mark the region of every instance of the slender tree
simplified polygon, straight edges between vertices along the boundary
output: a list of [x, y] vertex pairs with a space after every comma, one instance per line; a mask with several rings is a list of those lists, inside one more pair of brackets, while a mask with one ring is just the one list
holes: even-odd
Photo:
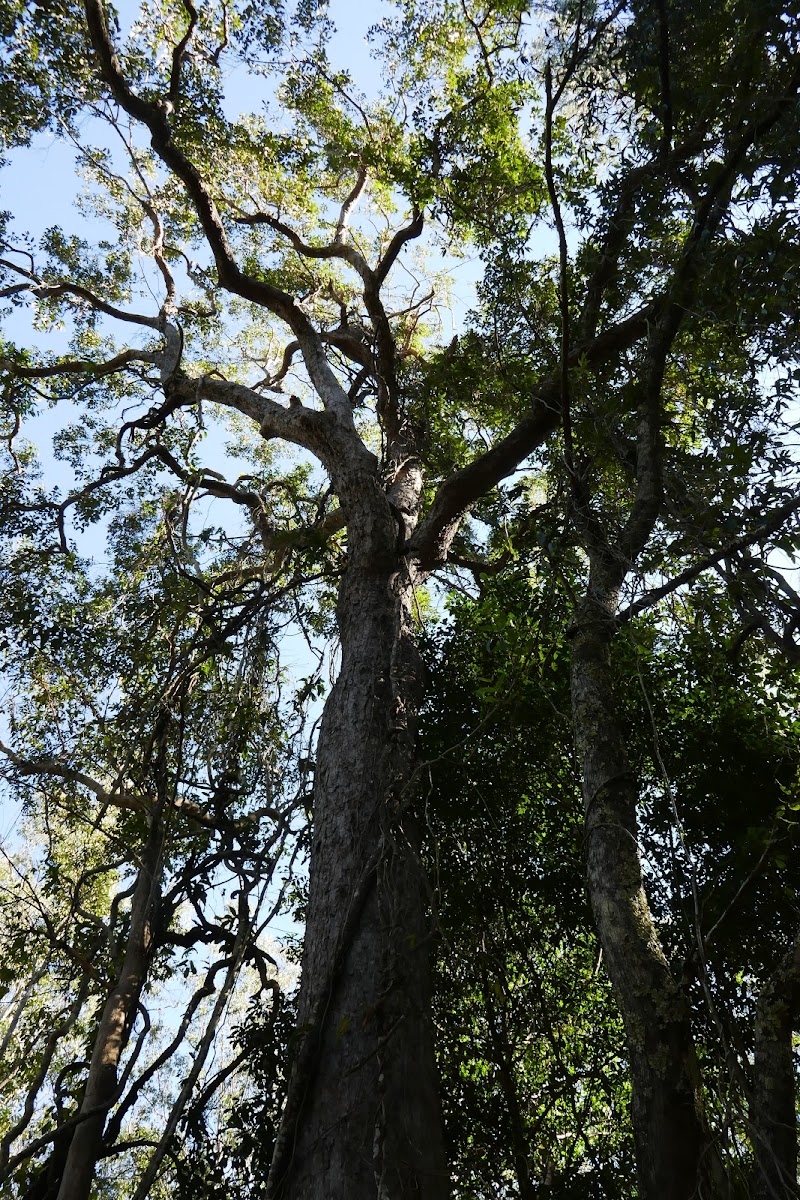
[[[240, 594], [213, 602], [199, 584], [215, 575], [190, 576], [150, 493], [150, 515], [132, 509], [116, 515], [111, 574], [93, 581], [86, 563], [36, 554], [23, 540], [5, 564], [4, 629], [13, 654], [5, 679], [15, 687], [3, 776], [22, 803], [25, 825], [4, 847], [3, 936], [5, 982], [16, 997], [2, 1040], [4, 1116], [0, 1155], [3, 1184], [29, 1199], [87, 1193], [106, 1161], [138, 1149], [156, 1172], [198, 1085], [212, 1098], [207, 1061], [232, 992], [249, 967], [250, 987], [273, 1017], [281, 999], [276, 971], [259, 937], [271, 911], [284, 910], [299, 807], [293, 770], [284, 771], [292, 717], [281, 709], [270, 623], [279, 612]], [[183, 974], [190, 995], [176, 998], [176, 1025], [165, 1034], [158, 1017], [164, 980]], [[151, 1087], [162, 1087], [169, 1133], [150, 1126], [143, 1101]], [[184, 1085], [176, 1090], [168, 1074], [204, 1025]], [[153, 648], [153, 597], [158, 603], [158, 647]], [[36, 594], [36, 618], [23, 602]], [[166, 501], [173, 514], [178, 497], [168, 492]]]

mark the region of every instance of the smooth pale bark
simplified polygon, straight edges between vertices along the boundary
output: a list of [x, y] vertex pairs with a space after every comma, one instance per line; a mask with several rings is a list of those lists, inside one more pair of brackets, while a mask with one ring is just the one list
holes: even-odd
[[613, 605], [587, 599], [577, 614], [572, 641], [572, 696], [576, 743], [583, 774], [588, 886], [604, 959], [624, 1019], [632, 1087], [632, 1114], [641, 1200], [686, 1200], [697, 1195], [701, 1176], [710, 1165], [700, 1101], [699, 1082], [692, 1041], [687, 1000], [671, 973], [658, 939], [643, 886], [635, 810], [638, 794], [615, 707], [610, 662]]
[[131, 903], [130, 929], [122, 968], [104, 1007], [96, 1037], [79, 1115], [82, 1119], [76, 1126], [69, 1148], [57, 1200], [88, 1200], [97, 1163], [103, 1148], [103, 1133], [109, 1109], [116, 1097], [119, 1062], [128, 1040], [149, 961], [154, 921], [159, 905], [163, 842], [163, 825], [159, 815], [153, 815]]
[[800, 937], [762, 990], [757, 1007], [755, 1025], [755, 1046], [751, 1116], [752, 1136], [756, 1162], [753, 1193], [757, 1200], [789, 1200], [800, 1195], [797, 1179], [798, 1154], [796, 1080], [792, 1035], [800, 1020]]
[[421, 693], [421, 668], [409, 627], [414, 584], [400, 546], [402, 522], [381, 489], [375, 471], [367, 470], [339, 490], [348, 509], [348, 567], [340, 591], [338, 611], [342, 659], [339, 675], [325, 708], [317, 753], [313, 839], [299, 1021], [304, 1038], [297, 1053], [270, 1181], [270, 1195], [293, 1200], [392, 1200], [407, 1196], [438, 1200], [449, 1194], [430, 1017], [425, 881], [418, 854], [418, 835], [410, 812], [415, 714]]

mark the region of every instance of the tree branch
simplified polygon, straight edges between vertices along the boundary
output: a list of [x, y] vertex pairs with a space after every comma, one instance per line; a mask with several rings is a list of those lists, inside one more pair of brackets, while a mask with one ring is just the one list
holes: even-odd
[[548, 58], [545, 74], [546, 94], [545, 125], [545, 176], [550, 203], [557, 231], [559, 248], [559, 304], [561, 323], [560, 354], [560, 396], [565, 458], [567, 470], [570, 480], [576, 483], [569, 392], [569, 360], [570, 338], [568, 250], [563, 218], [555, 184], [552, 159], [552, 144], [553, 118], [557, 101], [553, 96], [551, 63]]
[[26, 278], [28, 284], [16, 286], [13, 290], [18, 291], [24, 286], [38, 298], [54, 298], [64, 295], [83, 300], [95, 310], [124, 322], [138, 324], [161, 331], [162, 327], [161, 318], [124, 310], [108, 303], [84, 286], [67, 282], [47, 283], [31, 271], [26, 270], [7, 259], [0, 258], [0, 265]]
[[334, 237], [335, 242], [342, 241], [349, 224], [351, 214], [365, 188], [368, 176], [366, 168], [362, 162], [359, 167], [356, 180], [353, 187], [342, 205]]
[[304, 359], [312, 382], [325, 407], [330, 409], [349, 430], [355, 432], [351, 406], [326, 357], [323, 344], [311, 321], [287, 292], [261, 279], [242, 272], [236, 261], [210, 189], [192, 162], [174, 141], [165, 105], [152, 104], [133, 91], [123, 73], [110, 36], [101, 0], [84, 0], [87, 24], [102, 76], [116, 102], [132, 117], [148, 128], [153, 149], [162, 161], [183, 184], [194, 208], [215, 262], [220, 286], [272, 312], [287, 323], [300, 343]]
[[0, 370], [5, 370], [19, 379], [43, 379], [65, 374], [88, 374], [98, 379], [114, 373], [133, 362], [142, 362], [157, 365], [163, 360], [163, 352], [128, 349], [103, 362], [94, 362], [90, 360], [65, 360], [37, 367], [24, 366], [7, 359], [0, 359]]
[[[410, 240], [420, 236], [424, 223], [423, 214], [415, 208], [410, 223], [395, 233], [377, 267], [373, 271], [364, 257], [355, 247], [343, 241], [343, 226], [341, 220], [333, 241], [323, 246], [313, 246], [303, 240], [293, 229], [278, 218], [267, 213], [242, 215], [234, 219], [241, 224], [265, 224], [288, 239], [295, 250], [306, 258], [319, 259], [339, 258], [353, 268], [362, 280], [364, 302], [374, 330], [376, 362], [351, 354], [355, 359], [374, 371], [378, 388], [378, 415], [384, 425], [390, 446], [389, 457], [403, 456], [400, 448], [392, 449], [400, 440], [400, 419], [397, 395], [396, 368], [396, 346], [390, 323], [380, 296], [380, 288], [405, 244]], [[358, 180], [342, 211], [361, 193]], [[321, 333], [320, 340], [336, 345], [335, 335]], [[349, 353], [353, 346], [352, 338], [347, 344]]]
[[189, 16], [189, 21], [186, 31], [183, 36], [173, 49], [172, 58], [172, 66], [168, 94], [168, 102], [172, 110], [176, 110], [179, 104], [182, 66], [198, 21], [198, 14], [191, 0], [183, 0], [184, 7]]
[[396, 231], [392, 238], [386, 251], [375, 269], [375, 277], [378, 287], [383, 283], [405, 244], [409, 241], [421, 236], [424, 226], [424, 213], [415, 207], [412, 212], [412, 220], [408, 225]]
[[[408, 549], [419, 561], [425, 571], [446, 560], [449, 545], [464, 512], [482, 496], [512, 472], [557, 429], [561, 419], [560, 398], [560, 371], [544, 380], [529, 410], [508, 435], [465, 467], [451, 475], [440, 487], [428, 512], [410, 541]], [[589, 344], [573, 347], [569, 357], [569, 366], [583, 364], [591, 368], [600, 366], [622, 350], [628, 348], [646, 334], [649, 321], [654, 314], [654, 305], [648, 305], [637, 313], [600, 333]]]
[[[153, 798], [145, 798], [115, 786], [109, 790], [84, 772], [69, 766], [57, 759], [47, 758], [28, 760], [17, 754], [0, 740], [0, 750], [22, 776], [42, 776], [79, 784], [89, 790], [105, 805], [137, 811], [149, 812], [155, 802]], [[208, 813], [199, 805], [186, 797], [176, 796], [172, 802], [172, 806], [203, 827], [215, 830], [223, 828], [233, 828], [251, 823], [252, 817], [240, 822], [223, 822]], [[268, 815], [279, 821], [281, 814], [274, 808], [260, 808], [258, 816]]]
[[783, 524], [787, 518], [800, 510], [800, 498], [793, 498], [774, 510], [751, 532], [744, 535], [688, 567], [665, 584], [647, 591], [644, 595], [619, 613], [616, 618], [616, 624], [622, 625], [687, 583], [691, 582], [706, 571], [729, 557], [776, 532]]

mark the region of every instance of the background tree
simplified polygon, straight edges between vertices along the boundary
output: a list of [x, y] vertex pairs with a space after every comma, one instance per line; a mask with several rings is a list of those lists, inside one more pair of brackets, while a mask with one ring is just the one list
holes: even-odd
[[[436, 1013], [442, 1036], [440, 1057], [458, 1196], [490, 1196], [501, 1179], [514, 1195], [629, 1196], [634, 1190], [631, 1132], [626, 1119], [631, 1090], [622, 1037], [585, 893], [583, 832], [569, 715], [569, 685], [564, 630], [569, 611], [543, 551], [533, 577], [517, 568], [516, 579], [482, 575], [479, 595], [453, 603], [451, 627], [432, 638], [436, 680], [425, 710], [425, 802], [440, 941]], [[796, 675], [762, 644], [740, 645], [737, 620], [717, 587], [630, 627], [616, 663], [626, 734], [641, 787], [639, 834], [654, 925], [688, 1005], [710, 1141], [719, 1160], [722, 1194], [749, 1196], [776, 1187], [775, 1168], [754, 1110], [763, 1078], [752, 1057], [763, 1019], [759, 1015], [791, 956], [798, 919], [794, 816], [798, 764]], [[768, 1183], [758, 1181], [768, 1159]], [[778, 1176], [783, 1193], [794, 1184]]]
[[[208, 1103], [231, 1070], [208, 1072], [206, 1060], [243, 966], [251, 967], [250, 988], [274, 1020], [282, 992], [261, 932], [272, 914], [285, 909], [291, 859], [296, 853], [297, 775], [285, 766], [288, 744], [302, 732], [281, 705], [271, 623], [279, 620], [279, 602], [265, 608], [263, 587], [213, 596], [211, 581], [225, 576], [229, 555], [190, 574], [192, 537], [177, 548], [171, 537], [178, 496], [168, 494], [169, 516], [161, 518], [151, 490], [141, 509], [127, 508], [112, 520], [114, 556], [109, 574], [94, 582], [85, 562], [37, 553], [30, 541], [21, 540], [5, 559], [4, 628], [15, 657], [5, 679], [15, 686], [6, 775], [25, 805], [25, 847], [6, 856], [4, 977], [13, 998], [4, 1038], [4, 1085], [9, 1102], [2, 1139], [3, 1173], [21, 1196], [85, 1193], [102, 1161], [127, 1153], [153, 1178], [178, 1123], [201, 1091]], [[166, 1086], [167, 1128], [163, 1131], [145, 1115], [148, 1090]], [[186, 1034], [193, 1036], [186, 1077], [176, 1091], [166, 1081], [176, 1055], [187, 1055]], [[164, 1026], [162, 993], [176, 978], [193, 979], [167, 1006], [178, 1011]]]
[[[340, 659], [316, 740], [310, 870], [297, 1036], [266, 1189], [271, 1196], [446, 1195], [450, 1189], [434, 1057], [427, 906], [415, 725], [425, 682], [414, 631], [430, 575], [448, 566], [497, 571], [548, 550], [564, 613], [561, 655], [570, 647], [572, 712], [594, 925], [625, 1030], [640, 1195], [684, 1197], [734, 1186], [703, 1091], [689, 988], [672, 972], [642, 871], [636, 808], [649, 793], [646, 771], [635, 772], [616, 679], [622, 635], [650, 606], [718, 569], [737, 613], [788, 656], [797, 656], [796, 597], [775, 565], [775, 552], [795, 553], [798, 505], [786, 407], [796, 361], [794, 250], [787, 247], [797, 179], [798, 16], [792, 5], [560, 4], [544, 11], [506, 3], [480, 14], [448, 4], [406, 5], [375, 32], [389, 82], [372, 101], [328, 61], [324, 13], [158, 4], [125, 34], [98, 0], [81, 9], [10, 8], [5, 70], [26, 82], [5, 123], [17, 143], [59, 118], [92, 184], [94, 208], [116, 235], [97, 247], [53, 227], [36, 247], [9, 235], [3, 259], [5, 300], [52, 324], [72, 319], [72, 344], [37, 353], [18, 338], [4, 346], [5, 401], [10, 419], [8, 510], [27, 522], [35, 512], [68, 560], [72, 509], [81, 523], [99, 518], [126, 479], [180, 488], [181, 505], [163, 516], [185, 568], [214, 610], [245, 594], [253, 620], [279, 597], [320, 639], [336, 631]], [[795, 969], [790, 955], [764, 987], [751, 1126], [769, 1187], [794, 1187], [786, 1113]], [[465, 336], [437, 348], [429, 289], [397, 282], [425, 228], [451, 248], [472, 240], [486, 265], [477, 311]], [[68, 495], [30, 494], [16, 431], [38, 404], [71, 400], [78, 422], [58, 443], [78, 475]], [[497, 1008], [515, 962], [503, 952], [475, 989], [500, 1071], [521, 1015]], [[270, 442], [227, 476], [203, 457], [202, 434], [220, 410], [237, 414], [239, 439]], [[231, 557], [206, 585], [201, 508], [208, 495], [234, 504], [217, 540]], [[504, 1094], [516, 1187], [531, 1184], [530, 1124], [513, 1111], [517, 1080], [509, 1069]], [[261, 87], [262, 112], [233, 119], [223, 96], [224, 72], [235, 64]], [[588, 918], [572, 895], [574, 963], [587, 963]], [[589, 1144], [577, 1114], [572, 1156], [552, 1155], [554, 1167], [576, 1173]], [[499, 484], [520, 468], [534, 471], [541, 502]], [[63, 1196], [87, 1194], [91, 1156], [75, 1150], [81, 1188], [63, 1175]], [[154, 1167], [137, 1182], [137, 1200], [152, 1182]], [[530, 914], [531, 897], [517, 892], [513, 904]], [[326, 583], [339, 585], [334, 617]], [[586, 1091], [596, 1105], [601, 1070]]]

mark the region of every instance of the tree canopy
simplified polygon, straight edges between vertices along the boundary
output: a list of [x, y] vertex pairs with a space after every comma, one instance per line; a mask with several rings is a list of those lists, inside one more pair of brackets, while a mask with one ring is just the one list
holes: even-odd
[[356, 14], [349, 4], [156, 1], [115, 9], [101, 0], [5, 0], [0, 8], [0, 139], [16, 173], [41, 144], [69, 148], [82, 189], [70, 210], [55, 178], [48, 226], [32, 229], [23, 206], [3, 213], [0, 240], [2, 455], [3, 842], [0, 866], [0, 1186], [18, 1200], [460, 1198], [781, 1198], [798, 1196], [795, 1033], [800, 1027], [800, 661], [799, 320], [800, 8], [771, 0], [556, 0], [546, 3], [399, 0], [370, 12], [370, 60], [355, 51]]

